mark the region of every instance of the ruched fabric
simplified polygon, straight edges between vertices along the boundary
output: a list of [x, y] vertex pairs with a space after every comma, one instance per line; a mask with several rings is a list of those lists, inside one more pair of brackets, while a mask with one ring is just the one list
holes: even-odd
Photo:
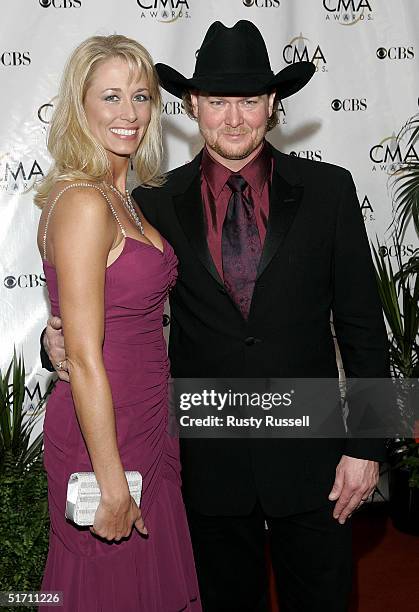
[[[190, 539], [180, 488], [181, 484], [178, 440], [168, 432], [168, 392], [169, 366], [162, 324], [164, 305], [168, 292], [176, 281], [177, 259], [170, 245], [165, 240], [163, 252], [155, 247], [127, 237], [121, 255], [107, 268], [105, 287], [105, 334], [103, 352], [105, 366], [112, 390], [119, 453], [125, 470], [139, 470], [143, 477], [142, 512], [149, 534], [146, 539], [133, 529], [130, 538], [117, 543], [103, 541], [92, 535], [89, 529], [78, 527], [64, 518], [68, 477], [72, 472], [93, 470], [76, 416], [70, 385], [62, 381], [58, 382], [47, 404], [44, 426], [44, 463], [48, 478], [48, 494], [51, 523], [49, 552], [41, 590], [63, 591], [63, 612], [201, 612], [201, 607]], [[60, 315], [55, 268], [44, 260], [44, 267], [53, 315]]]

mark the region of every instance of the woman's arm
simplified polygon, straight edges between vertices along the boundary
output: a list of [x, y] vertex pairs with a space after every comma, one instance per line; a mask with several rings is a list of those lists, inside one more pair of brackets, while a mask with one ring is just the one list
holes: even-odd
[[101, 506], [96, 514], [102, 517], [104, 508], [109, 508], [110, 516], [104, 516], [100, 526], [95, 520], [94, 531], [109, 540], [126, 535], [131, 499], [117, 445], [115, 419], [110, 386], [104, 366], [102, 351], [104, 336], [104, 298], [105, 276], [108, 255], [114, 243], [118, 241], [117, 226], [102, 196], [93, 189], [76, 188], [64, 193], [52, 215], [48, 233], [49, 259], [56, 267], [61, 316], [66, 345], [66, 356], [71, 388], [78, 420], [102, 494]]

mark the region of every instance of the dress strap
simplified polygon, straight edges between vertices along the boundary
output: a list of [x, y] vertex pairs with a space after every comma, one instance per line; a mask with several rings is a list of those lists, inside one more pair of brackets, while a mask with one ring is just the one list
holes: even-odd
[[46, 260], [46, 244], [47, 232], [50, 219], [53, 210], [57, 202], [62, 195], [67, 191], [72, 188], [93, 188], [98, 190], [102, 195], [108, 204], [120, 228], [122, 234], [125, 239], [127, 235], [125, 229], [121, 223], [119, 218], [109, 197], [103, 189], [99, 185], [88, 183], [72, 183], [63, 188], [56, 196], [50, 206], [47, 217], [44, 230], [43, 239], [43, 259]]

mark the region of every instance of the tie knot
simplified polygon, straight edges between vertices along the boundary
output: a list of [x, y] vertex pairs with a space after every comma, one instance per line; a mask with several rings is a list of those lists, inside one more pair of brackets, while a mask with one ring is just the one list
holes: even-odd
[[241, 175], [237, 174], [231, 174], [227, 182], [228, 185], [233, 192], [242, 193], [247, 186], [248, 184], [247, 182]]

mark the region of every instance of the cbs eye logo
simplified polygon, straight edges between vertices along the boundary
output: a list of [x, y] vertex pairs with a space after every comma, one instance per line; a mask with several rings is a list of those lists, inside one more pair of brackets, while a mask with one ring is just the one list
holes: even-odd
[[254, 3], [254, 0], [243, 0], [243, 4], [247, 7], [251, 7]]
[[341, 111], [339, 110], [348, 111], [365, 111], [367, 108], [367, 102], [366, 98], [346, 98], [341, 100], [339, 99], [334, 99], [331, 103], [331, 108], [335, 111]]
[[53, 7], [57, 9], [62, 8], [81, 8], [81, 0], [39, 0], [40, 7], [46, 8]]
[[17, 283], [17, 281], [15, 277], [13, 276], [6, 276], [4, 280], [4, 286], [9, 289], [11, 289], [15, 287]]
[[381, 47], [377, 49], [376, 54], [378, 59], [382, 60], [387, 58], [391, 60], [406, 60], [413, 59], [415, 56], [414, 47], [412, 46], [407, 47], [403, 46], [399, 46], [397, 47], [391, 47], [387, 48]]

